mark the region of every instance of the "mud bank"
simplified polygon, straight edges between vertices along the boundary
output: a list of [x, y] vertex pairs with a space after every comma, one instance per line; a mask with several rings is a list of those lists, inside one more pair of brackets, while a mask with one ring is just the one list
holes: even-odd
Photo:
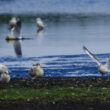
[[110, 108], [110, 94], [109, 96], [110, 90], [110, 80], [109, 82], [108, 78], [99, 78], [101, 77], [91, 78], [86, 77], [80, 78], [71, 78], [67, 77], [69, 78], [38, 78], [33, 80], [31, 79], [12, 79], [9, 84], [4, 83], [0, 83], [0, 109], [3, 110], [28, 110], [35, 110], [33, 109], [42, 110], [61, 110], [59, 109], [66, 110], [109, 110]]

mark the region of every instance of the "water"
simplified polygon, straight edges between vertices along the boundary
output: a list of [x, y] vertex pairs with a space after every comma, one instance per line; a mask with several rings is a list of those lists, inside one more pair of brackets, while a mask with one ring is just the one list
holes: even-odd
[[[45, 73], [44, 77], [74, 77], [79, 76], [77, 77], [90, 76], [100, 76], [102, 75], [98, 72], [96, 63], [91, 60], [84, 52], [82, 49], [83, 45], [87, 46], [89, 50], [96, 54], [96, 55], [102, 63], [105, 63], [107, 58], [110, 56], [110, 48], [108, 47], [110, 43], [110, 20], [109, 5], [109, 1], [99, 0], [65, 0], [61, 1], [57, 0], [51, 1], [53, 0], [36, 0], [38, 1], [32, 0], [27, 2], [27, 0], [22, 0], [22, 2], [17, 0], [0, 0], [0, 63], [6, 64], [11, 71], [10, 75], [13, 78], [30, 77], [26, 72], [31, 68], [34, 63], [40, 62], [44, 69]], [[10, 33], [8, 29], [8, 23], [12, 16], [16, 16], [21, 18], [22, 22], [22, 36], [29, 39], [21, 41], [15, 42], [8, 42], [5, 40], [6, 36]], [[41, 17], [44, 22], [45, 26], [44, 30], [39, 32], [35, 22], [36, 17]]]
[[104, 13], [108, 14], [110, 9], [110, 1], [108, 0], [62, 0], [64, 1], [58, 0], [28, 0], [30, 1], [24, 0], [19, 1], [17, 0], [0, 0], [0, 13], [2, 14], [6, 13], [4, 14], [36, 14], [41, 13], [45, 14], [50, 13], [67, 13], [71, 14], [72, 13], [77, 13], [75, 14], [80, 13]]

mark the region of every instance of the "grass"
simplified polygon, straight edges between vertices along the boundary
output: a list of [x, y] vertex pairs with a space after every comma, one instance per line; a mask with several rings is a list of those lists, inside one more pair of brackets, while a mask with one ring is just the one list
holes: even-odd
[[48, 89], [42, 88], [42, 89], [26, 88], [22, 88], [16, 89], [18, 88], [6, 89], [1, 89], [0, 92], [0, 100], [22, 100], [26, 101], [37, 100], [38, 103], [43, 103], [43, 104], [47, 103], [45, 104], [52, 102], [67, 101], [80, 102], [86, 103], [90, 102], [94, 102], [98, 101], [103, 102], [101, 101], [105, 102], [110, 99], [110, 88], [69, 88], [71, 87], [66, 88], [62, 87], [64, 88], [54, 88]]

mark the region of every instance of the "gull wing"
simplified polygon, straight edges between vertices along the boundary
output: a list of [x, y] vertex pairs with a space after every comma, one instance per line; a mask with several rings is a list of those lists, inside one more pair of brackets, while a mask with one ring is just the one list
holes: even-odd
[[16, 37], [17, 38], [21, 37], [20, 36], [21, 28], [21, 21], [22, 20], [18, 19], [15, 26], [11, 29], [11, 32], [12, 36]]
[[88, 56], [92, 58], [98, 65], [101, 65], [100, 61], [88, 50], [85, 46], [83, 46], [83, 50], [84, 50], [87, 55], [88, 53]]
[[42, 21], [39, 21], [39, 23], [43, 28], [44, 26], [44, 25]]

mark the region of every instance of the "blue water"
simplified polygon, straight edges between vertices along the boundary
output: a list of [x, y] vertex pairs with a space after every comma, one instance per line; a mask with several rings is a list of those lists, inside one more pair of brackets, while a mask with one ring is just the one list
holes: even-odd
[[[34, 63], [40, 62], [43, 67], [45, 72], [44, 77], [72, 77], [95, 76], [101, 76], [97, 68], [97, 64], [90, 59], [84, 52], [82, 48], [83, 45], [87, 46], [87, 48], [95, 54], [102, 63], [105, 63], [107, 58], [110, 57], [110, 50], [109, 46], [110, 42], [110, 9], [109, 0], [65, 0], [61, 1], [57, 0], [29, 0], [31, 1], [23, 0], [20, 1], [16, 0], [0, 0], [0, 62], [6, 65], [11, 70], [10, 74], [12, 78], [31, 77], [27, 73], [30, 68], [31, 68]], [[10, 34], [10, 32], [8, 29], [8, 23], [12, 16], [20, 17], [22, 21], [22, 27], [21, 31], [23, 38], [30, 38], [22, 41], [14, 42], [8, 42], [5, 40], [6, 36]], [[36, 25], [35, 20], [37, 17], [41, 17], [45, 25], [45, 30], [38, 32], [38, 29]]]
[[[22, 57], [18, 59], [19, 58], [13, 57], [1, 57], [0, 60], [1, 63], [6, 64], [11, 72], [10, 74], [12, 78], [22, 78], [22, 77], [26, 78], [30, 78], [31, 77], [27, 74], [28, 70], [32, 67], [32, 64], [36, 64], [34, 63], [39, 62], [41, 63], [43, 67], [45, 72], [44, 77], [76, 77], [82, 77], [87, 76], [89, 77], [94, 76], [98, 77], [102, 75], [98, 72], [98, 71], [96, 63], [92, 62], [90, 58], [86, 55], [82, 55], [84, 54], [80, 55], [60, 55], [52, 56], [34, 57]], [[110, 56], [110, 54], [98, 54], [100, 55], [96, 55], [102, 63], [103, 64], [104, 64], [106, 60], [104, 60]]]

